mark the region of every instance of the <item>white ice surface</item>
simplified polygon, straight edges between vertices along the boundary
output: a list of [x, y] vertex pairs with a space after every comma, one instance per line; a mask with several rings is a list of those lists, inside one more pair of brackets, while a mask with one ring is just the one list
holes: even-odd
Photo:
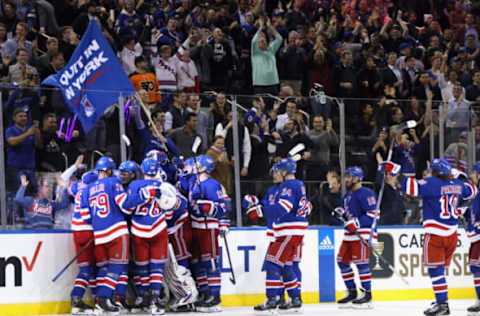
[[[431, 302], [427, 301], [409, 301], [387, 302], [374, 302], [374, 309], [370, 310], [359, 310], [347, 309], [341, 310], [334, 304], [312, 304], [304, 305], [302, 315], [311, 316], [358, 316], [369, 315], [374, 316], [378, 315], [387, 316], [408, 316], [423, 315], [423, 310], [427, 308]], [[252, 307], [235, 307], [233, 308], [224, 308], [223, 312], [219, 313], [206, 314], [198, 313], [168, 313], [165, 315], [176, 315], [180, 316], [193, 315], [217, 315], [226, 316], [255, 315]], [[474, 304], [474, 300], [451, 300], [449, 303], [451, 314], [453, 316], [458, 316], [467, 315], [466, 308]], [[131, 314], [129, 315], [150, 316], [150, 314]], [[298, 314], [287, 314], [289, 315], [300, 315]], [[278, 314], [281, 315], [287, 315], [285, 314]]]

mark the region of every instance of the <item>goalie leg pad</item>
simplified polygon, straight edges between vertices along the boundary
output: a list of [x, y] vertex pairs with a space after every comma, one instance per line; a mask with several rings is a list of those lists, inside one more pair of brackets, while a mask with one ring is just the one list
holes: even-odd
[[269, 297], [274, 297], [278, 295], [282, 295], [284, 291], [284, 288], [283, 283], [281, 277], [282, 268], [277, 265], [268, 262], [268, 266], [266, 268], [266, 296]]
[[285, 289], [290, 297], [298, 297], [300, 296], [300, 292], [297, 286], [297, 280], [296, 275], [291, 264], [288, 264], [284, 266], [282, 270], [282, 274], [283, 282]]
[[339, 266], [342, 276], [342, 277], [347, 288], [348, 289], [356, 289], [356, 287], [354, 279], [354, 273], [350, 265], [351, 264], [346, 264], [341, 262], [337, 262], [338, 267]]
[[372, 277], [370, 269], [368, 264], [358, 264], [356, 265], [359, 273], [359, 276], [362, 288], [368, 291], [372, 290], [371, 289], [371, 277]]

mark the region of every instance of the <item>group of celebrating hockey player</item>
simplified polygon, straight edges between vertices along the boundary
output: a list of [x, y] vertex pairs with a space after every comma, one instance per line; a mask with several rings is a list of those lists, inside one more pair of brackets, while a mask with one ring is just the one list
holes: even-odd
[[[71, 294], [72, 314], [106, 313], [117, 314], [122, 311], [146, 312], [156, 315], [164, 314], [167, 306], [169, 311], [192, 311], [209, 312], [220, 311], [220, 277], [218, 236], [221, 229], [228, 230], [229, 222], [226, 216], [230, 209], [230, 201], [223, 187], [208, 175], [214, 169], [214, 161], [210, 156], [202, 155], [185, 160], [175, 159], [176, 167], [167, 159], [165, 152], [153, 151], [148, 153], [140, 166], [132, 161], [124, 161], [117, 169], [113, 159], [104, 156], [98, 160], [94, 170], [85, 172], [80, 179], [72, 184], [69, 190], [74, 197], [75, 205], [72, 226], [74, 241], [77, 250], [79, 271]], [[84, 302], [83, 296], [88, 287], [95, 299], [94, 309]], [[135, 294], [135, 303], [130, 305], [126, 298], [129, 283]], [[168, 172], [175, 170], [170, 182]], [[189, 272], [192, 271], [196, 281], [196, 286]], [[134, 260], [129, 262], [131, 252]]]
[[[117, 314], [123, 311], [146, 312], [156, 315], [164, 314], [165, 310], [177, 312], [221, 312], [221, 281], [218, 236], [228, 232], [231, 201], [221, 183], [208, 176], [214, 170], [214, 160], [206, 154], [184, 160], [176, 157], [169, 159], [166, 153], [152, 149], [140, 165], [132, 161], [126, 161], [117, 166], [110, 157], [101, 157], [93, 170], [85, 171], [75, 182], [71, 183], [67, 192], [73, 197], [74, 205], [72, 228], [79, 270], [71, 295], [72, 314]], [[474, 285], [479, 301], [468, 309], [468, 315], [480, 315], [480, 199], [476, 189], [480, 182], [480, 162], [476, 163], [468, 176], [451, 167], [445, 159], [435, 159], [431, 162], [428, 176], [422, 179], [405, 176], [401, 181], [405, 194], [423, 198], [423, 264], [428, 270], [436, 300], [424, 313], [428, 316], [449, 315], [448, 288], [445, 275], [457, 246], [457, 229], [460, 219], [464, 218], [470, 241], [469, 266], [474, 278]], [[307, 216], [313, 211], [304, 184], [295, 178], [296, 162], [294, 158], [283, 158], [271, 167], [273, 184], [262, 199], [250, 193], [243, 198], [242, 205], [251, 221], [264, 217], [267, 221], [266, 239], [269, 243], [262, 269], [266, 274], [266, 301], [254, 307], [254, 313], [298, 312], [302, 309], [301, 288], [302, 275], [299, 265], [302, 254], [303, 235], [309, 226]], [[373, 309], [371, 278], [369, 260], [371, 243], [376, 241], [376, 222], [379, 217], [378, 201], [374, 191], [362, 186], [363, 172], [360, 167], [349, 167], [345, 172], [346, 193], [341, 206], [333, 212], [344, 224], [344, 237], [337, 256], [337, 264], [347, 289], [345, 297], [336, 302], [340, 308]], [[22, 185], [16, 197], [25, 209], [44, 201], [45, 207], [64, 209], [66, 198], [54, 205], [44, 198], [35, 199], [23, 196], [28, 181], [22, 176]], [[401, 175], [400, 166], [389, 160], [380, 165], [384, 179]], [[88, 287], [95, 301], [94, 308], [84, 302], [84, 293]], [[361, 286], [358, 293], [352, 263], [356, 266]], [[127, 286], [135, 294], [127, 300]]]
[[[163, 152], [153, 151], [148, 154], [140, 166], [132, 161], [123, 162], [117, 170], [112, 158], [104, 157], [99, 159], [94, 170], [85, 172], [79, 180], [71, 184], [69, 192], [74, 196], [75, 206], [72, 227], [78, 258], [79, 273], [71, 293], [73, 314], [98, 313], [118, 313], [122, 311], [142, 311], [157, 315], [163, 314], [165, 310], [211, 312], [221, 311], [220, 289], [221, 283], [218, 236], [228, 231], [229, 223], [226, 214], [230, 211], [231, 203], [222, 186], [208, 175], [214, 168], [213, 158], [203, 155], [170, 163]], [[457, 245], [457, 228], [460, 218], [465, 218], [471, 243], [469, 261], [479, 302], [468, 309], [468, 315], [480, 315], [480, 198], [477, 194], [477, 187], [480, 183], [480, 161], [474, 165], [469, 177], [453, 168], [444, 159], [434, 159], [430, 166], [430, 174], [421, 181], [409, 176], [401, 180], [404, 193], [423, 198], [423, 224], [425, 232], [423, 247], [423, 264], [428, 270], [436, 300], [426, 311], [425, 315], [450, 315], [445, 274]], [[254, 313], [299, 312], [302, 306], [301, 291], [302, 274], [299, 267], [302, 253], [303, 236], [308, 227], [307, 217], [313, 208], [307, 198], [304, 184], [295, 178], [296, 162], [293, 158], [284, 158], [272, 166], [273, 184], [262, 199], [250, 194], [244, 197], [242, 205], [253, 222], [263, 216], [267, 221], [266, 239], [269, 243], [262, 270], [266, 272], [266, 301], [254, 307]], [[339, 308], [373, 309], [369, 263], [370, 250], [369, 241], [376, 238], [375, 223], [379, 215], [375, 192], [362, 186], [363, 172], [360, 167], [350, 167], [345, 172], [345, 183], [348, 190], [343, 199], [343, 206], [335, 208], [335, 215], [344, 222], [345, 234], [337, 256], [337, 263], [347, 289], [345, 297], [337, 302]], [[400, 166], [387, 160], [380, 167], [385, 177], [399, 177]], [[88, 287], [95, 298], [94, 309], [83, 301], [83, 295]], [[129, 304], [125, 298], [128, 283], [133, 287], [136, 298], [134, 304]], [[356, 265], [361, 287], [358, 293], [352, 263]], [[133, 261], [129, 263], [130, 250], [133, 254]], [[169, 170], [177, 173], [168, 175]], [[285, 289], [289, 298], [285, 299]]]

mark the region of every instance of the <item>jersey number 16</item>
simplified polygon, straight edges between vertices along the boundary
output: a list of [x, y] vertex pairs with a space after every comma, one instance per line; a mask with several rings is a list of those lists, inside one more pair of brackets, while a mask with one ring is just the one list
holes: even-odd
[[459, 196], [455, 194], [449, 197], [448, 195], [443, 195], [440, 199], [441, 211], [440, 218], [444, 219], [448, 219], [452, 216], [457, 219], [459, 215], [457, 208], [459, 197]]

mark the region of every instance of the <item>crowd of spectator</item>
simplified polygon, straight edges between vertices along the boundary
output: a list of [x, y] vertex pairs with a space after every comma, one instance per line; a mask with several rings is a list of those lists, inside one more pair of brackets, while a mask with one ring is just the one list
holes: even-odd
[[[24, 174], [35, 184], [35, 172], [61, 172], [80, 154], [84, 154], [87, 165], [98, 155], [111, 155], [118, 162], [120, 158], [120, 141], [118, 107], [110, 107], [87, 135], [77, 120], [71, 136], [59, 129], [61, 120], [70, 122], [72, 116], [57, 89], [39, 84], [43, 79], [58, 72], [68, 61], [91, 20], [97, 20], [146, 108], [144, 112], [134, 101], [126, 125], [126, 135], [133, 141], [128, 155], [139, 162], [150, 149], [160, 149], [172, 156], [191, 157], [193, 140], [198, 134], [202, 139], [201, 151], [215, 158], [216, 168], [213, 175], [232, 193], [233, 165], [238, 164], [243, 181], [254, 181], [256, 193], [263, 194], [270, 165], [286, 155], [298, 143], [306, 145], [296, 173], [299, 179], [329, 183], [319, 192], [318, 209], [326, 209], [339, 202], [338, 156], [340, 116], [335, 97], [342, 99], [345, 106], [347, 165], [362, 165], [367, 181], [378, 182], [377, 165], [386, 159], [390, 143], [394, 142], [394, 160], [402, 165], [402, 176], [422, 177], [430, 157], [430, 132], [437, 137], [441, 126], [446, 130], [446, 155], [460, 170], [465, 170], [468, 157], [467, 132], [474, 128], [476, 143], [480, 145], [480, 127], [477, 123], [474, 107], [480, 104], [480, 52], [477, 17], [480, 12], [480, 1], [462, 0], [411, 1], [407, 0], [217, 0], [210, 1], [189, 0], [0, 0], [0, 72], [3, 94], [3, 123], [6, 141], [6, 183], [8, 192], [15, 192], [20, 184], [20, 174]], [[388, 205], [405, 215], [408, 203], [387, 190]], [[395, 126], [407, 120], [416, 120], [417, 128], [394, 135]], [[239, 157], [234, 156], [234, 124], [238, 129]], [[239, 106], [238, 121], [232, 117], [233, 94]], [[335, 224], [327, 215], [318, 216], [318, 223]], [[396, 188], [397, 179], [386, 179], [389, 188]], [[403, 215], [395, 223], [410, 222]], [[444, 109], [442, 115], [437, 114], [440, 106]]]

